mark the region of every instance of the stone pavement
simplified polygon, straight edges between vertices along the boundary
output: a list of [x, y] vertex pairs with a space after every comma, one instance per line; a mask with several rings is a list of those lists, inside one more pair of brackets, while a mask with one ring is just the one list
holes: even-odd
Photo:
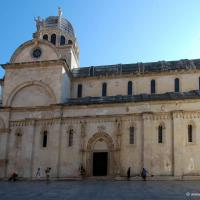
[[141, 200], [181, 200], [185, 199], [190, 200], [200, 200], [200, 181], [149, 181], [145, 182], [141, 181], [105, 181], [86, 180], [84, 181], [50, 181], [50, 183], [46, 183], [45, 181], [30, 181], [8, 182], [0, 181], [0, 200], [50, 200], [54, 199], [59, 200], [122, 200], [134, 200], [132, 199]]

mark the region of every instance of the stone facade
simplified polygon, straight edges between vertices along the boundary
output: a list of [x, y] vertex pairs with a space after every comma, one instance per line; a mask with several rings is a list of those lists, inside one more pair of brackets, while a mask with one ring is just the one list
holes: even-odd
[[[197, 131], [200, 127], [200, 95], [199, 90], [200, 64], [199, 60], [190, 60], [176, 61], [126, 65], [107, 66], [79, 68], [79, 48], [71, 24], [62, 17], [60, 9], [58, 16], [49, 17], [45, 20], [37, 19], [37, 30], [33, 39], [21, 45], [14, 53], [9, 63], [1, 66], [5, 69], [5, 77], [1, 80], [2, 92], [2, 105], [0, 109], [0, 178], [9, 177], [15, 170], [21, 178], [35, 179], [37, 169], [41, 167], [41, 177], [45, 177], [45, 169], [51, 166], [51, 178], [80, 178], [80, 168], [84, 168], [86, 177], [91, 177], [98, 166], [95, 162], [95, 153], [106, 153], [106, 171], [105, 176], [112, 177], [121, 177], [126, 176], [127, 169], [131, 166], [131, 176], [140, 175], [141, 169], [145, 167], [150, 175], [170, 177], [200, 176], [200, 135]], [[106, 95], [102, 97], [102, 83], [107, 83]], [[176, 78], [179, 78], [179, 91], [174, 92]], [[132, 94], [127, 94], [129, 81], [132, 81]], [[151, 80], [155, 80], [155, 93], [151, 91]], [[81, 84], [81, 96], [77, 97], [77, 86]], [[65, 37], [64, 45], [61, 41], [61, 36]], [[56, 39], [51, 36], [56, 34]]]

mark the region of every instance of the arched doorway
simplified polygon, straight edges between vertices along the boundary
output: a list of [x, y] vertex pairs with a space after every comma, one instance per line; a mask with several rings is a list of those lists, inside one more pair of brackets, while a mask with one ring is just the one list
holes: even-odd
[[99, 139], [94, 145], [93, 151], [93, 155], [92, 170], [93, 176], [107, 176], [108, 174], [108, 149], [107, 144], [103, 139]]
[[90, 176], [112, 176], [114, 173], [114, 149], [114, 145], [111, 137], [106, 133], [96, 133], [89, 139], [87, 147], [87, 158], [86, 167], [87, 175]]

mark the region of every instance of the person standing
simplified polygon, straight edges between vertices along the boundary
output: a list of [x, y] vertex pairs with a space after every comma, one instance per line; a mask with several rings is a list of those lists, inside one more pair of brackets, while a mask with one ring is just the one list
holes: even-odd
[[13, 181], [13, 182], [17, 181], [18, 176], [19, 175], [15, 172], [14, 171], [8, 180], [9, 181]]
[[143, 168], [141, 174], [142, 177], [144, 181], [146, 181], [147, 171], [145, 168]]
[[80, 173], [80, 174], [83, 178], [85, 175], [85, 170], [82, 164], [79, 169]]
[[130, 180], [131, 167], [129, 167], [127, 171], [127, 180]]
[[39, 179], [41, 175], [40, 172], [40, 168], [38, 168], [36, 174], [36, 179], [38, 177]]
[[45, 171], [46, 177], [46, 181], [48, 182], [49, 181], [51, 168], [49, 167], [47, 167]]

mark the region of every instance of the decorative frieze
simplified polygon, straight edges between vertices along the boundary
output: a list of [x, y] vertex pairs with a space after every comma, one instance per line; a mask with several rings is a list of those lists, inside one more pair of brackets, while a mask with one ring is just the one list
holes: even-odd
[[151, 112], [153, 113], [143, 113], [142, 117], [143, 117], [144, 120], [150, 120], [154, 121], [159, 120], [167, 120], [171, 118], [171, 117], [170, 113], [155, 113]]
[[30, 120], [28, 120], [24, 119], [26, 120], [12, 121], [10, 122], [10, 126], [13, 127], [18, 127], [29, 126], [33, 126], [35, 121], [35, 120], [28, 119]]
[[175, 111], [171, 114], [173, 114], [173, 119], [178, 118], [187, 119], [191, 119], [200, 118], [200, 112], [196, 111], [198, 112], [192, 111]]
[[[84, 121], [79, 118], [71, 119], [73, 118], [62, 118], [38, 119], [28, 119], [13, 121], [9, 122], [11, 127], [16, 127], [16, 126], [20, 127], [27, 126], [33, 126], [36, 121], [37, 126], [38, 125], [45, 126], [51, 126], [57, 124], [71, 125], [71, 124], [75, 125], [79, 124], [81, 127], [82, 132], [86, 123], [93, 123], [98, 124], [99, 122], [99, 125], [97, 125], [97, 132], [105, 132], [106, 126], [101, 124], [104, 123], [116, 123], [116, 127], [118, 127], [117, 133], [122, 132], [120, 131], [119, 131], [122, 122], [132, 122], [144, 120], [150, 120], [154, 121], [161, 120], [168, 120], [172, 118], [172, 116], [174, 120], [174, 118], [191, 119], [200, 118], [200, 113], [198, 110], [197, 112], [193, 111], [172, 111], [174, 112], [162, 113], [155, 113], [151, 112], [147, 113], [146, 112], [139, 115], [127, 115], [120, 117], [120, 121], [119, 122], [119, 117], [117, 118], [113, 117], [104, 119], [105, 118], [95, 118], [91, 119], [86, 117], [87, 118], [80, 118], [85, 120]], [[3, 128], [0, 132], [7, 132], [9, 131], [4, 131]]]
[[106, 132], [106, 127], [102, 125], [101, 126], [97, 126], [97, 132]]

